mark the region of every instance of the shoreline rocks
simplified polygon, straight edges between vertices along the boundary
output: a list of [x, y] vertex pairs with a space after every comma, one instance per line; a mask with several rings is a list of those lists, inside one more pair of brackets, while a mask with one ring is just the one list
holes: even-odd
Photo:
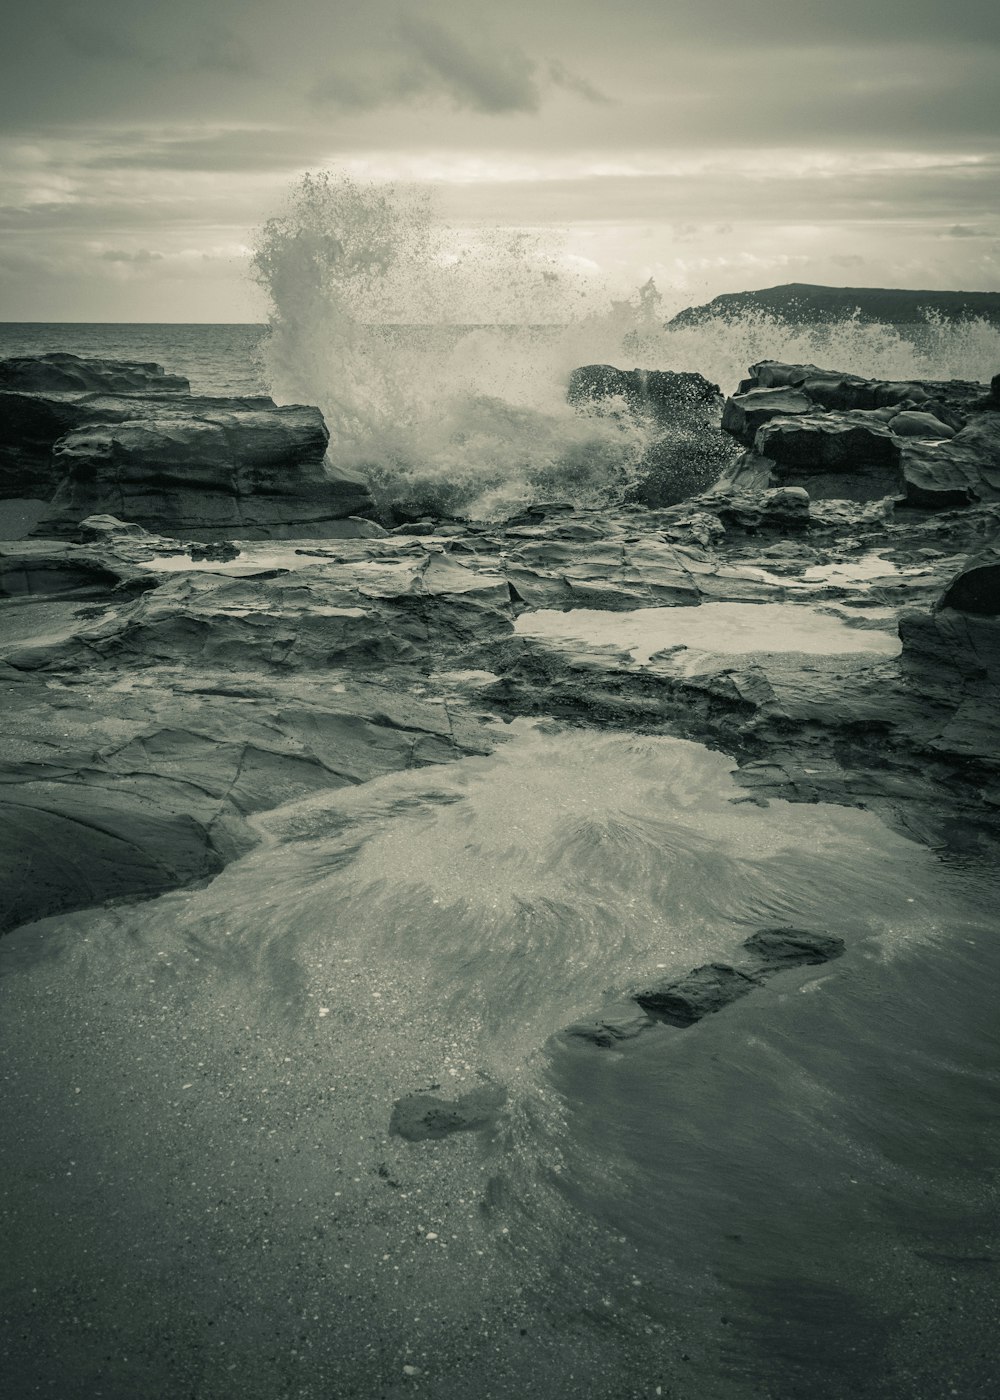
[[[565, 501], [537, 505], [502, 523], [422, 521], [390, 535], [363, 518], [330, 520], [325, 538], [308, 504], [309, 481], [326, 493], [325, 430], [316, 411], [242, 400], [224, 412], [176, 387], [158, 396], [95, 398], [147, 416], [68, 431], [57, 454], [67, 493], [31, 539], [0, 545], [0, 681], [7, 719], [4, 790], [11, 833], [27, 813], [7, 874], [17, 921], [207, 878], [252, 839], [244, 815], [300, 794], [397, 768], [492, 751], [501, 722], [523, 715], [689, 738], [732, 754], [747, 801], [826, 801], [870, 807], [923, 841], [994, 843], [1000, 830], [1000, 615], [1000, 502], [964, 499], [960, 508], [923, 511], [889, 499], [812, 498], [808, 484], [754, 489], [729, 483], [665, 509], [580, 510]], [[692, 666], [674, 647], [638, 660], [620, 646], [595, 647], [517, 631], [524, 610], [640, 610], [779, 602], [833, 615], [839, 627], [897, 632], [902, 646], [826, 656], [763, 651], [705, 656]], [[925, 448], [926, 440], [892, 432], [892, 418], [912, 410], [899, 394], [880, 410], [818, 409], [761, 420], [754, 437], [791, 423], [781, 442], [806, 478], [846, 482], [855, 463], [830, 446], [823, 473], [808, 456], [808, 420], [840, 414], [820, 439], [878, 444], [888, 472], [893, 454]], [[984, 386], [960, 386], [939, 411], [968, 419], [936, 448], [968, 455], [982, 477], [998, 413], [981, 407]], [[763, 392], [844, 380], [830, 371], [767, 364], [759, 376]], [[40, 846], [57, 854], [76, 831], [94, 858], [80, 867], [37, 867]], [[247, 541], [252, 510], [266, 517], [260, 536], [290, 535], [285, 548]], [[238, 493], [221, 488], [239, 477], [247, 506], [238, 531], [226, 514]], [[287, 497], [270, 491], [282, 460], [299, 463]], [[635, 1004], [605, 1033], [628, 1038]], [[146, 500], [148, 509], [120, 515], [122, 501]]]
[[32, 533], [72, 538], [85, 517], [107, 513], [159, 532], [204, 540], [231, 538], [321, 538], [337, 533], [340, 520], [373, 510], [372, 496], [360, 474], [331, 468], [325, 459], [329, 433], [318, 409], [296, 405], [278, 407], [270, 398], [192, 396], [187, 380], [167, 374], [159, 366], [58, 355], [0, 360], [0, 498], [45, 501], [47, 506]]
[[872, 501], [889, 498], [918, 509], [943, 510], [1000, 499], [1000, 419], [982, 385], [965, 381], [909, 382], [869, 380], [811, 366], [764, 361], [751, 367], [750, 376], [726, 402], [721, 426], [748, 450], [723, 474], [713, 490], [760, 490], [782, 485], [805, 487], [812, 497]]

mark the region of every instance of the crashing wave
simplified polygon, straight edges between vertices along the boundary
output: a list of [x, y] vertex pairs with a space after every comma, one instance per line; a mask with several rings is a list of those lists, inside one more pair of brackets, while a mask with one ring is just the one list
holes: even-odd
[[1000, 330], [986, 322], [928, 320], [922, 336], [904, 335], [895, 327], [856, 319], [795, 328], [759, 312], [696, 326], [665, 327], [658, 294], [651, 281], [627, 302], [608, 299], [602, 309], [578, 275], [538, 238], [497, 229], [462, 238], [437, 217], [429, 191], [411, 187], [365, 184], [327, 172], [305, 176], [290, 194], [286, 210], [258, 231], [253, 273], [270, 300], [269, 334], [263, 348], [264, 371], [277, 401], [318, 404], [331, 431], [330, 461], [365, 473], [385, 518], [432, 514], [500, 519], [539, 499], [570, 499], [579, 505], [602, 505], [643, 498], [642, 485], [653, 469], [663, 483], [665, 461], [676, 480], [660, 499], [680, 499], [715, 479], [728, 451], [714, 423], [665, 425], [614, 401], [573, 407], [565, 396], [571, 370], [586, 363], [697, 371], [730, 392], [754, 360], [815, 361], [867, 377], [988, 379], [1000, 361]]

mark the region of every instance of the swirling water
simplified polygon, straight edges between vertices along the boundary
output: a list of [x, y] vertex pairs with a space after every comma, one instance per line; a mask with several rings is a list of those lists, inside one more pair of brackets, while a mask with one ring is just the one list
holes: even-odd
[[[3, 943], [5, 1097], [11, 1125], [0, 1148], [8, 1220], [31, 1218], [30, 1281], [6, 1277], [7, 1364], [64, 1396], [372, 1396], [415, 1385], [431, 1396], [719, 1396], [933, 1396], [948, 1375], [965, 1395], [983, 1393], [981, 1274], [996, 1261], [989, 1150], [998, 1032], [987, 982], [996, 971], [996, 872], [942, 858], [855, 809], [747, 802], [724, 757], [684, 740], [589, 734], [517, 722], [492, 756], [395, 775], [290, 804], [258, 819], [262, 844], [207, 886], [134, 907], [52, 918]], [[562, 1026], [618, 1005], [629, 990], [735, 954], [749, 931], [776, 923], [826, 930], [848, 944], [838, 963], [788, 974], [686, 1032], [660, 1026], [613, 1052], [564, 1038]], [[416, 1089], [453, 1097], [484, 1084], [503, 1087], [507, 1102], [494, 1128], [414, 1144], [389, 1134], [392, 1103]]]

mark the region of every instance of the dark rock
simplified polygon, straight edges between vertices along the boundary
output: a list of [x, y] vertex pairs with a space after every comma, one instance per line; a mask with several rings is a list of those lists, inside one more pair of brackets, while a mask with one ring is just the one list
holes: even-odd
[[[30, 674], [12, 682], [0, 665], [0, 690], [8, 761], [0, 763], [0, 932], [50, 915], [122, 899], [143, 898], [214, 875], [259, 839], [249, 820], [253, 814], [323, 790], [362, 783], [383, 774], [441, 762], [487, 749], [478, 724], [376, 683], [333, 692], [327, 679], [265, 680], [263, 670], [146, 673], [140, 697], [97, 676], [75, 685], [41, 680]], [[41, 609], [51, 626], [51, 603], [14, 604], [22, 615]]]
[[291, 406], [279, 408], [222, 410], [193, 416], [137, 420], [79, 429], [65, 435], [53, 448], [52, 460], [62, 483], [36, 533], [56, 536], [75, 533], [80, 521], [95, 514], [112, 514], [156, 531], [194, 539], [322, 537], [324, 526], [369, 507], [372, 501], [364, 482], [352, 473], [329, 471], [324, 464], [328, 434], [318, 409]]
[[784, 487], [775, 489], [741, 490], [721, 488], [702, 499], [708, 504], [725, 527], [753, 532], [768, 531], [783, 533], [790, 530], [798, 531], [809, 527], [811, 522], [809, 493], [803, 487]]
[[814, 407], [813, 401], [801, 391], [784, 386], [755, 388], [727, 399], [720, 426], [748, 447], [752, 447], [757, 430], [765, 423], [778, 416], [784, 417], [809, 413]]
[[480, 1130], [494, 1125], [507, 1099], [506, 1089], [496, 1085], [485, 1085], [455, 1099], [450, 1100], [428, 1092], [413, 1093], [395, 1102], [390, 1119], [389, 1131], [409, 1141], [419, 1141], [442, 1138], [456, 1132]]
[[980, 414], [948, 441], [930, 442], [906, 438], [900, 445], [900, 460], [907, 504], [930, 509], [950, 509], [977, 501], [1000, 500], [1000, 418], [992, 414]]
[[897, 436], [922, 438], [947, 439], [954, 436], [954, 429], [937, 418], [932, 413], [914, 410], [906, 410], [891, 418], [888, 425], [891, 432]]
[[939, 607], [949, 609], [955, 609], [961, 612], [995, 617], [1000, 615], [1000, 545], [994, 543], [968, 563], [952, 580], [941, 597]]
[[749, 993], [758, 983], [756, 977], [725, 964], [712, 963], [695, 969], [680, 980], [635, 995], [635, 1001], [649, 1013], [679, 1028], [687, 1028], [706, 1016], [715, 1013]]
[[[1000, 422], [994, 414], [979, 411], [981, 387], [964, 381], [906, 383], [863, 379], [811, 366], [765, 361], [751, 367], [751, 375], [727, 406], [723, 425], [745, 444], [756, 424], [751, 449], [724, 470], [718, 487], [757, 491], [780, 484], [805, 486], [814, 500], [876, 501], [887, 497], [921, 509], [948, 510], [974, 502], [1000, 499]], [[771, 414], [790, 394], [793, 413]]]
[[721, 406], [721, 393], [718, 385], [712, 383], [699, 373], [639, 369], [622, 370], [610, 365], [588, 365], [572, 370], [567, 393], [568, 401], [576, 405], [599, 404], [609, 399], [619, 398], [631, 409], [649, 413], [669, 422], [699, 406]]
[[57, 597], [73, 596], [83, 598], [107, 597], [122, 584], [122, 575], [96, 560], [79, 555], [75, 557], [38, 555], [17, 549], [0, 553], [0, 597]]
[[86, 357], [64, 352], [50, 352], [45, 354], [0, 359], [0, 388], [35, 394], [178, 394], [190, 395], [190, 383], [185, 377], [165, 372], [162, 366], [153, 363]]
[[755, 968], [756, 975], [761, 976], [798, 966], [821, 964], [841, 956], [844, 951], [844, 941], [835, 936], [790, 928], [780, 927], [760, 929], [744, 941], [744, 947], [760, 960], [761, 966]]
[[695, 372], [624, 370], [608, 365], [587, 365], [572, 371], [567, 392], [568, 401], [581, 409], [615, 415], [627, 414], [643, 423], [649, 438], [634, 482], [629, 486], [628, 499], [653, 508], [671, 505], [712, 484], [733, 455], [730, 442], [720, 433], [722, 398], [719, 387]]
[[0, 932], [55, 913], [126, 898], [145, 897], [219, 873], [228, 858], [217, 847], [210, 828], [167, 798], [156, 808], [135, 791], [59, 782], [35, 782], [13, 789], [5, 786], [0, 803], [0, 884], [4, 894]]
[[38, 534], [73, 535], [83, 517], [106, 513], [164, 533], [181, 533], [193, 539], [327, 537], [341, 535], [340, 521], [348, 516], [370, 513], [374, 504], [363, 479], [353, 472], [334, 470], [324, 463], [328, 434], [318, 409], [299, 406], [278, 407], [268, 398], [191, 396], [186, 379], [165, 375], [158, 366], [47, 355], [0, 362], [0, 497], [49, 501], [51, 507], [34, 529]]

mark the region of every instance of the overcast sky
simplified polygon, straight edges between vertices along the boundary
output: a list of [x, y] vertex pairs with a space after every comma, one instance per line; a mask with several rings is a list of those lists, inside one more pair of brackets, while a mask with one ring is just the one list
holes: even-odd
[[670, 306], [702, 301], [722, 291], [790, 282], [1000, 290], [1000, 4], [995, 0], [839, 0], [836, 5], [805, 0], [533, 0], [350, 0], [33, 0], [5, 18], [0, 73], [0, 320], [254, 320], [264, 312], [245, 270], [254, 228], [280, 210], [287, 191], [305, 170], [342, 169], [361, 179], [433, 181], [443, 217], [457, 230], [525, 226], [550, 241], [569, 268], [620, 295], [654, 276]]

